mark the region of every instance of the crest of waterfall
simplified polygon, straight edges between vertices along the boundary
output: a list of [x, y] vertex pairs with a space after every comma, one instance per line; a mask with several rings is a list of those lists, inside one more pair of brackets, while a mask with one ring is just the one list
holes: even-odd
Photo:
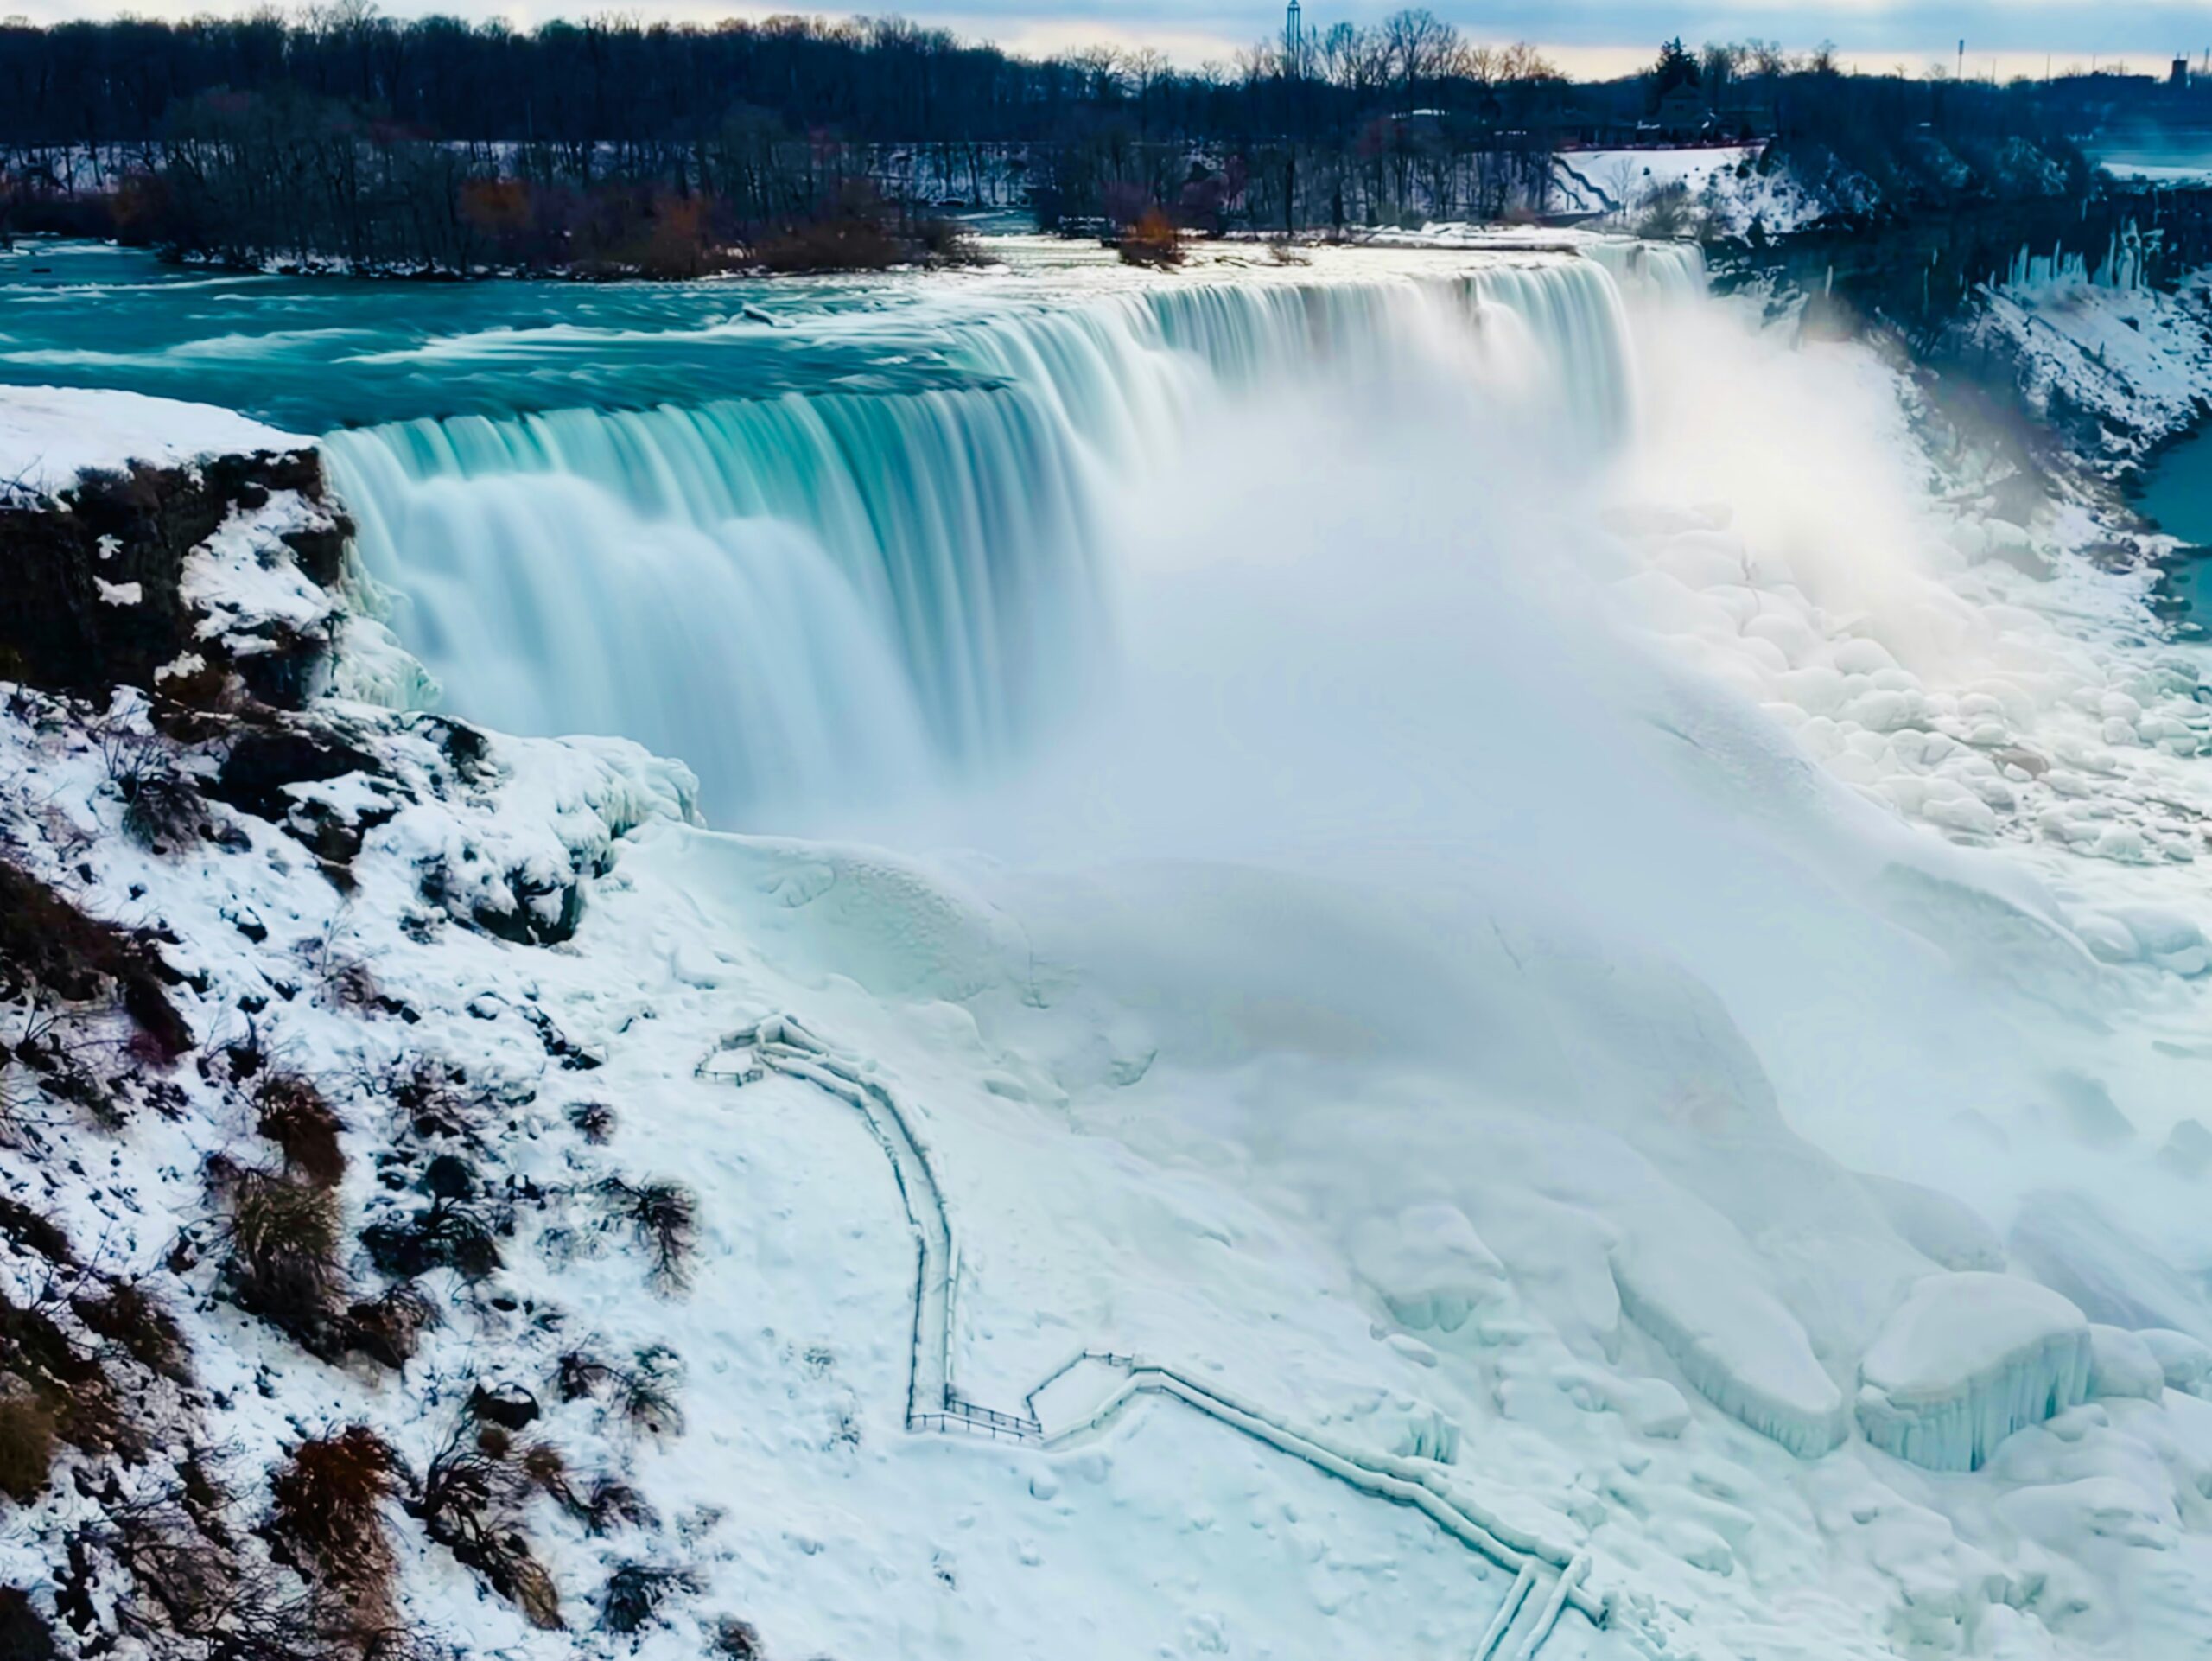
[[334, 482], [358, 524], [357, 557], [402, 637], [444, 685], [452, 711], [512, 731], [620, 733], [693, 765], [714, 817], [741, 824], [870, 802], [1015, 757], [1081, 698], [1108, 658], [1110, 549], [1131, 486], [1192, 422], [1273, 388], [1317, 386], [1378, 398], [1416, 383], [1478, 398], [1515, 398], [1577, 448], [1603, 451], [1625, 435], [1636, 402], [1623, 288], [1669, 293], [1689, 282], [1694, 251], [1654, 249], [1643, 259], [1507, 261], [1434, 277], [1174, 283], [950, 325], [938, 342], [957, 383], [922, 392], [799, 394], [619, 412], [587, 410], [416, 421], [330, 434], [323, 442]]
[[1605, 270], [1625, 296], [1633, 301], [1669, 303], [1693, 299], [1707, 291], [1707, 269], [1701, 248], [1687, 242], [1650, 242], [1615, 239], [1592, 242], [1586, 246], [1586, 256]]

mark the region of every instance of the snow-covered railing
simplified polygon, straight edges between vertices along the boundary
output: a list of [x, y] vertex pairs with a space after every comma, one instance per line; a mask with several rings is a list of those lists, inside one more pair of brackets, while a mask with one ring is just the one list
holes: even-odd
[[[1173, 1366], [1134, 1354], [1080, 1349], [1027, 1392], [1020, 1415], [984, 1407], [961, 1397], [952, 1385], [951, 1333], [958, 1279], [958, 1254], [951, 1219], [922, 1139], [893, 1094], [859, 1064], [840, 1055], [793, 1017], [768, 1018], [732, 1035], [696, 1068], [697, 1075], [748, 1085], [774, 1072], [813, 1085], [860, 1111], [886, 1155], [916, 1241], [917, 1262], [906, 1422], [909, 1431], [968, 1434], [1057, 1448], [1104, 1426], [1140, 1394], [1173, 1398], [1364, 1493], [1420, 1511], [1452, 1538], [1517, 1576], [1475, 1653], [1475, 1661], [1508, 1661], [1500, 1649], [1542, 1581], [1550, 1586], [1509, 1661], [1532, 1661], [1564, 1610], [1572, 1607], [1598, 1626], [1607, 1620], [1608, 1600], [1586, 1588], [1591, 1559], [1508, 1522], [1458, 1492], [1430, 1462], [1342, 1448]], [[1086, 1365], [1122, 1374], [1119, 1383], [1086, 1415], [1046, 1431], [1038, 1402], [1045, 1393]]]

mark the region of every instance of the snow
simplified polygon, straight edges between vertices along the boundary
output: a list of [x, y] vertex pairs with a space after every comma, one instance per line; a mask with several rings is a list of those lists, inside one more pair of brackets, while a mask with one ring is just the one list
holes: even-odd
[[2133, 1397], [2157, 1402], [2166, 1387], [2165, 1371], [2155, 1351], [2138, 1335], [2116, 1327], [2093, 1323], [2090, 1328], [2092, 1359], [2088, 1394], [2095, 1397]]
[[2089, 1325], [2072, 1303], [2036, 1284], [1995, 1273], [1969, 1272], [1933, 1276], [1916, 1283], [1887, 1320], [1862, 1360], [1857, 1415], [1871, 1442], [1895, 1455], [1934, 1471], [1979, 1469], [2006, 1436], [2086, 1400], [2091, 1384], [2093, 1351]]
[[2089, 459], [2109, 468], [2141, 461], [2158, 442], [2193, 426], [2206, 385], [2212, 383], [2212, 315], [2206, 309], [2206, 277], [2201, 272], [2184, 280], [2174, 292], [2101, 286], [2082, 280], [2002, 285], [1988, 290], [1972, 328], [1979, 337], [2001, 345], [2023, 365], [2024, 394], [2034, 410], [2053, 413], [2082, 410], [2101, 425], [2101, 452]]
[[1554, 157], [1554, 188], [1560, 211], [1594, 214], [1632, 230], [1656, 198], [1677, 188], [1687, 193], [1689, 211], [1704, 215], [1719, 236], [1744, 236], [1756, 225], [1767, 236], [1779, 235], [1803, 228], [1829, 212], [1816, 194], [1784, 168], [1763, 168], [1764, 144], [1668, 149], [1562, 150]]
[[2212, 1343], [2212, 1311], [2199, 1282], [2173, 1267], [2078, 1193], [2045, 1192], [2028, 1196], [2010, 1233], [2009, 1243], [2013, 1257], [2037, 1278], [2070, 1299], [2094, 1320], [2132, 1330], [2158, 1328], [2181, 1332]]
[[60, 493], [86, 469], [124, 469], [134, 462], [164, 468], [181, 466], [219, 454], [292, 451], [308, 447], [312, 441], [276, 430], [224, 409], [118, 391], [0, 385], [0, 485], [42, 496]]

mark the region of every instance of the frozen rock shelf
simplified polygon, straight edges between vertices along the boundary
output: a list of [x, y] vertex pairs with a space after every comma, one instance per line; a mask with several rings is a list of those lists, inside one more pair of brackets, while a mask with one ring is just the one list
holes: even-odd
[[1893, 1454], [1934, 1471], [1978, 1470], [2005, 1437], [2085, 1401], [2092, 1385], [2094, 1347], [2090, 1326], [2077, 1307], [2049, 1289], [2005, 1275], [1975, 1272], [1934, 1275], [1915, 1283], [1883, 1326], [1862, 1361], [1858, 1416], [1871, 1441]]
[[771, 1017], [728, 1037], [696, 1072], [742, 1087], [775, 1073], [812, 1085], [860, 1112], [890, 1163], [917, 1244], [914, 1318], [906, 1423], [909, 1431], [982, 1435], [1058, 1448], [1104, 1426], [1141, 1394], [1171, 1398], [1369, 1495], [1419, 1511], [1446, 1535], [1516, 1577], [1475, 1653], [1478, 1661], [1532, 1661], [1569, 1607], [1600, 1626], [1606, 1620], [1609, 1600], [1586, 1588], [1591, 1559], [1516, 1529], [1458, 1491], [1433, 1462], [1351, 1450], [1202, 1382], [1188, 1371], [1147, 1358], [1086, 1349], [1055, 1370], [1028, 1393], [1019, 1413], [984, 1408], [959, 1397], [951, 1374], [951, 1335], [959, 1270], [957, 1237], [925, 1144], [894, 1095], [864, 1065], [841, 1054], [790, 1015]]

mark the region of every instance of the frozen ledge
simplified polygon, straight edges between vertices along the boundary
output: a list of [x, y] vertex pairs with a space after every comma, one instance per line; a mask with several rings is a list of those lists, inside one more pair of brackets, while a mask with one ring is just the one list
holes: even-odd
[[47, 498], [67, 490], [86, 471], [125, 471], [135, 464], [162, 468], [180, 467], [219, 455], [285, 454], [311, 449], [313, 441], [262, 424], [226, 409], [119, 391], [54, 387], [0, 386], [0, 502], [11, 497]]
[[1778, 1298], [1753, 1283], [1716, 1273], [1695, 1252], [1679, 1250], [1616, 1250], [1612, 1270], [1624, 1313], [1655, 1339], [1681, 1369], [1691, 1385], [1716, 1406], [1804, 1459], [1818, 1458], [1838, 1446], [1848, 1435], [1848, 1415], [1842, 1392], [1821, 1365], [1802, 1327]]
[[2090, 1391], [2094, 1355], [2091, 1327], [2078, 1308], [2056, 1292], [2008, 1275], [1974, 1272], [1931, 1276], [1915, 1283], [1885, 1323], [1863, 1359], [1857, 1415], [1871, 1442], [1890, 1453], [1932, 1471], [1968, 1471], [1981, 1467], [2005, 1437], [2085, 1401]]

